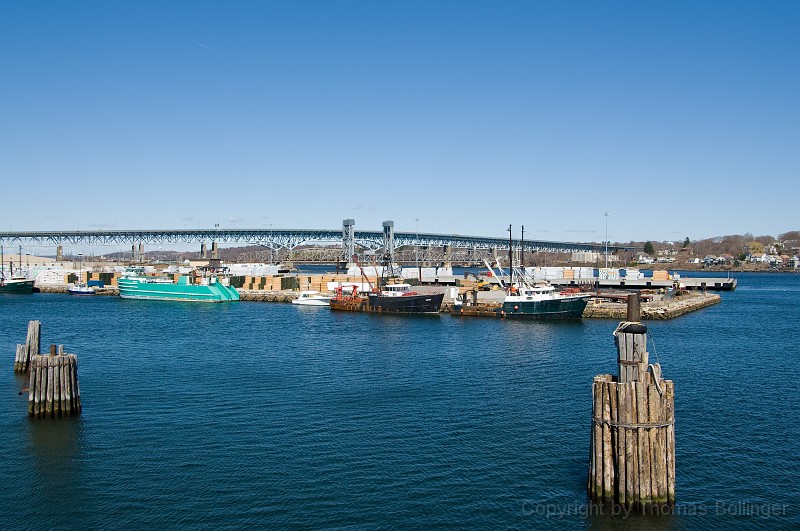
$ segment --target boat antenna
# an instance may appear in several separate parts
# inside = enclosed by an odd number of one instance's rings
[[[525,267],[524,263],[525,261],[524,240],[524,225],[522,225],[521,228],[521,261],[520,266],[523,272],[525,271]]]

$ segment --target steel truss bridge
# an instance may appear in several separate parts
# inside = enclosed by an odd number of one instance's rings
[[[387,254],[400,261],[424,260],[430,262],[479,262],[485,257],[508,250],[510,244],[516,253],[524,247],[525,252],[547,252],[568,253],[581,251],[602,253],[622,250],[622,247],[601,244],[512,239],[446,234],[407,232],[393,232],[393,222],[384,222],[382,231],[355,231],[353,220],[345,220],[341,230],[313,229],[239,229],[223,228],[201,229],[64,231],[28,231],[0,232],[0,243],[7,245],[52,245],[58,247],[65,245],[131,245],[133,250],[142,249],[144,245],[201,244],[204,249],[207,241],[215,247],[217,243],[249,245],[259,245],[274,252],[295,254],[301,246],[329,246],[316,249],[308,261],[348,260],[354,254],[361,256],[374,256],[378,253]]]

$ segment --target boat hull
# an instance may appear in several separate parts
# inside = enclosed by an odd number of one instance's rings
[[[502,317],[524,319],[552,320],[567,319],[580,319],[586,306],[588,301],[588,297],[571,297],[558,299],[530,301],[526,301],[504,302],[500,309]]]
[[[0,293],[17,294],[32,294],[34,287],[34,280],[23,280],[13,279],[11,280],[6,280],[0,283]]]
[[[91,296],[96,294],[96,292],[95,291],[91,289],[87,290],[77,289],[68,289],[68,293],[71,295],[80,296]]]
[[[369,294],[367,298],[357,298],[331,299],[330,304],[331,310],[379,313],[408,314],[439,314],[444,294],[439,294],[400,296],[386,296],[378,294]]]
[[[208,302],[226,302],[239,300],[239,293],[231,286],[226,286],[219,282],[207,285],[197,284],[186,284],[155,282],[145,282],[134,279],[119,278],[118,283],[119,293],[122,298],[167,301]]]
[[[298,299],[292,300],[292,304],[296,305],[305,306],[329,306],[330,299],[303,299],[302,300]]]

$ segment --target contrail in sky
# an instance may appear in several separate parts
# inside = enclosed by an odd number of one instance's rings
[[[216,52],[217,50],[200,42],[197,42],[196,44],[203,47]]]

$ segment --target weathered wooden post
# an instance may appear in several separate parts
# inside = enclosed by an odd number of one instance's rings
[[[620,323],[614,334],[617,348],[619,373],[617,377],[607,374],[595,376],[593,384],[593,410],[589,474],[587,487],[590,499],[594,502],[606,502],[647,511],[657,507],[675,505],[674,382],[662,379],[660,364],[648,364],[646,326],[639,322],[639,293],[634,293],[628,297],[628,321]]]
[[[26,344],[17,344],[16,349],[14,368],[14,372],[27,372],[31,356],[40,353],[40,343],[41,323],[37,320],[29,321],[26,340]]]
[[[77,356],[73,354],[66,354],[62,345],[51,345],[49,355],[43,355],[35,354],[31,356],[30,362],[28,414],[33,417],[46,418],[76,416],[80,415],[82,408],[78,376]]]

